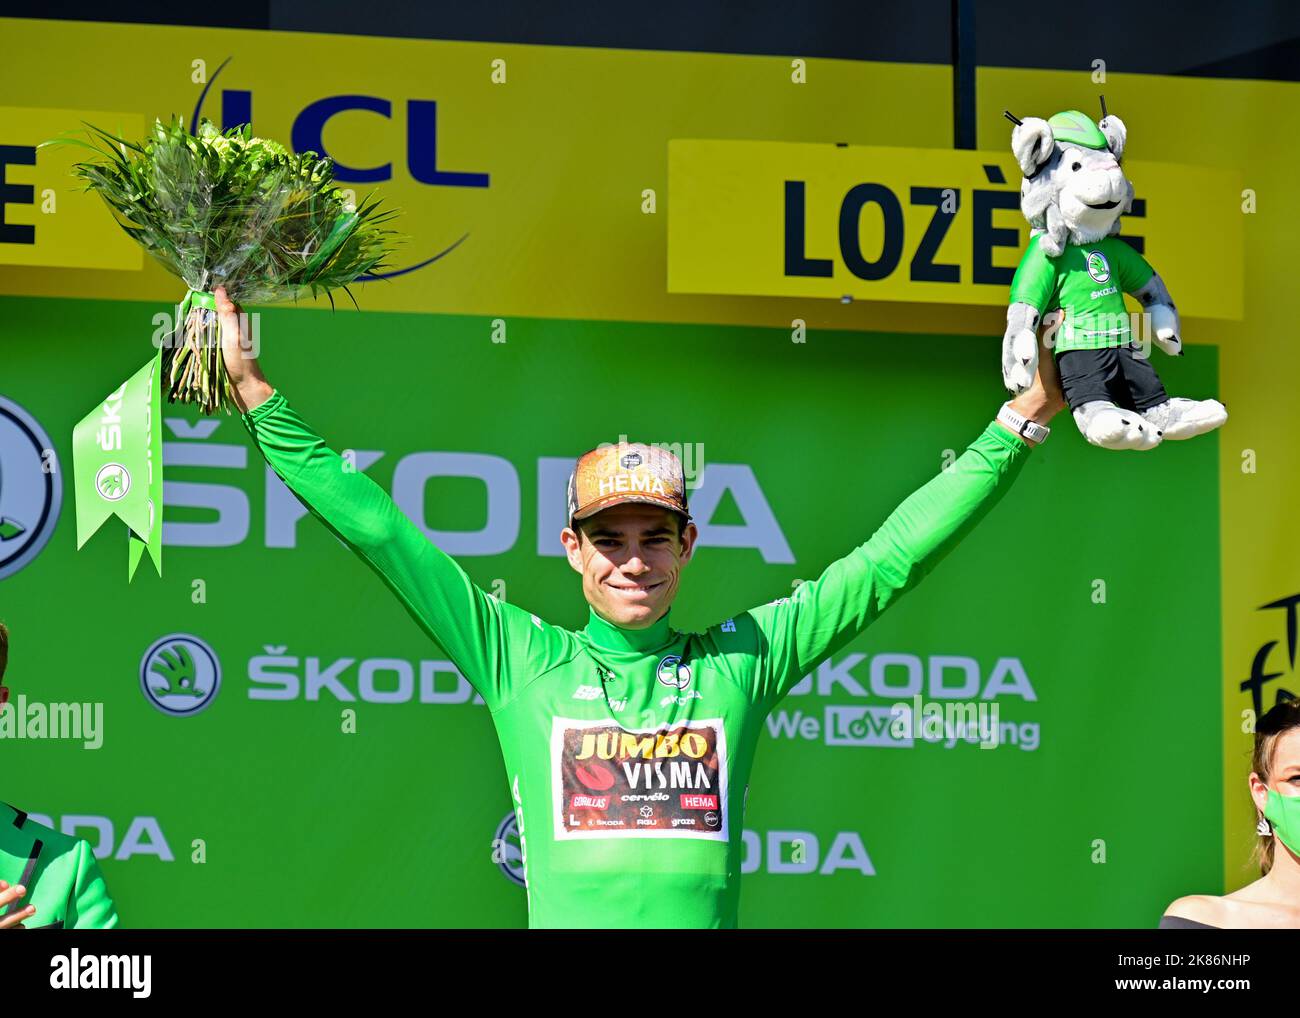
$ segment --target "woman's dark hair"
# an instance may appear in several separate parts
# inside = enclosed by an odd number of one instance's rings
[[[1254,748],[1252,759],[1252,770],[1265,784],[1269,782],[1277,740],[1281,735],[1300,727],[1300,698],[1279,702],[1259,719],[1256,726]],[[1253,856],[1260,866],[1261,873],[1266,875],[1273,865],[1274,838],[1271,834],[1258,836]]]

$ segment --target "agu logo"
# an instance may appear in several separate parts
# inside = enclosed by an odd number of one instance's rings
[[[1087,254],[1086,267],[1090,276],[1098,283],[1105,283],[1109,281],[1111,274],[1107,260],[1101,252],[1094,251]]]
[[[202,640],[189,634],[171,634],[156,641],[146,652],[140,663],[140,681],[143,694],[161,712],[175,716],[195,715],[205,709],[217,695],[221,682],[220,661],[211,647]]]
[[[62,484],[50,439],[32,416],[16,403],[0,396],[0,580],[18,572],[41,552],[57,524],[62,502]]]

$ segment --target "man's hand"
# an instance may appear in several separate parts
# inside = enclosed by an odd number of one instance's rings
[[[1047,349],[1041,334],[1038,339],[1039,352],[1037,369],[1032,386],[1011,400],[1011,408],[1023,416],[1045,426],[1066,405],[1061,388],[1059,373],[1052,350]],[[1049,320],[1052,316],[1048,314],[1043,321],[1045,334],[1054,334]],[[1038,444],[1026,438],[1025,441],[1032,445]],[[1013,434],[1005,425],[999,425]]]
[[[10,886],[7,882],[0,880],[0,915],[6,912],[12,903],[24,897],[27,889],[21,885]],[[0,929],[24,929],[22,920],[29,918],[36,913],[35,907],[29,905],[17,911],[13,914],[0,918]]]
[[[223,360],[229,377],[232,397],[240,413],[246,413],[270,398],[272,391],[260,369],[250,337],[247,317],[240,308],[229,299],[224,287],[218,286],[214,293],[217,312],[220,322]]]

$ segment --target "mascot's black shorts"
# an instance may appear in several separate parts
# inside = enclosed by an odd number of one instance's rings
[[[1056,358],[1064,395],[1072,412],[1092,401],[1110,401],[1122,408],[1143,411],[1167,401],[1169,397],[1149,358],[1141,356],[1141,349],[1130,346],[1096,349],[1072,350],[1059,353]]]

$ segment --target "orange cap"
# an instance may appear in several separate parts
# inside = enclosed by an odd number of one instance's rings
[[[669,449],[638,443],[621,442],[613,445],[604,445],[585,454],[578,459],[569,480],[567,494],[569,525],[614,505],[629,502],[652,504],[675,511],[690,520],[683,469],[679,457]]]

